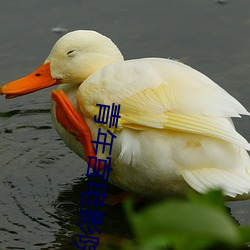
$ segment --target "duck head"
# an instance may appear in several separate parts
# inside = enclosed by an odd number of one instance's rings
[[[48,57],[40,67],[26,77],[10,82],[1,87],[0,90],[1,95],[6,95],[6,98],[11,98],[26,94],[45,88],[58,84],[64,83],[77,84],[81,83],[93,73],[106,65],[124,60],[122,54],[114,43],[108,38],[94,31],[86,30],[79,30],[68,33],[58,40],[52,49]]]

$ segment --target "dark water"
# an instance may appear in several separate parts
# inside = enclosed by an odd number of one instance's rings
[[[58,26],[69,31],[77,29],[91,29],[96,30],[110,37],[119,47],[127,59],[152,56],[176,58],[192,66],[208,75],[244,104],[250,111],[250,90],[249,86],[250,72],[250,0],[227,1],[223,6],[212,0],[159,0],[155,1],[145,0],[110,1],[64,0],[45,1],[31,0],[12,0],[0,2],[0,85],[4,83],[28,74],[43,62],[55,42],[61,35],[50,30]],[[74,234],[79,232],[78,226],[81,191],[89,189],[88,183],[84,176],[86,164],[67,148],[53,129],[50,116],[50,88],[24,97],[10,100],[0,99],[0,249],[73,249]],[[120,205],[112,207],[105,205],[102,209],[105,218],[101,229],[103,242],[111,241],[116,245],[131,235]],[[250,201],[229,203],[233,214],[241,224],[250,225]],[[238,131],[250,141],[249,118],[245,118],[236,121]],[[114,193],[118,191],[109,186],[109,191]]]

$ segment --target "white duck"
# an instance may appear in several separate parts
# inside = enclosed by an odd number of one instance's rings
[[[235,129],[230,117],[240,117],[240,114],[249,115],[245,108],[235,99],[210,79],[201,73],[179,62],[167,59],[151,58],[124,61],[121,53],[114,43],[108,38],[94,31],[79,30],[69,33],[62,37],[54,46],[50,54],[42,66],[27,77],[6,84],[0,90],[0,94],[5,94],[9,98],[29,93],[58,83],[69,83],[59,87],[67,96],[73,106],[67,100],[60,91],[52,94],[54,100],[52,110],[53,122],[57,131],[67,145],[75,152],[84,159],[93,152],[88,126],[95,141],[100,124],[95,123],[93,117],[99,113],[97,104],[113,105],[111,103],[121,104],[120,117],[117,129],[112,128],[113,133],[118,137],[114,141],[112,152],[112,170],[109,176],[110,182],[126,190],[148,197],[161,197],[173,194],[182,194],[190,186],[195,190],[202,193],[211,188],[222,188],[226,196],[234,197],[250,194],[250,165],[249,156],[246,150],[250,150],[250,145]],[[104,155],[98,151],[97,157],[103,159],[109,154],[105,151]],[[75,112],[74,108],[80,113],[81,117]]]

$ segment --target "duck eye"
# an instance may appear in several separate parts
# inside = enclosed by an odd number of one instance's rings
[[[75,50],[69,50],[71,51],[67,52],[67,55],[72,55],[73,52],[75,52]]]

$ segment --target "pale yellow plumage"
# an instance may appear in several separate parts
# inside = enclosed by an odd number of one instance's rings
[[[112,153],[112,170],[109,177],[111,182],[125,189],[145,196],[156,197],[182,193],[190,186],[199,192],[203,192],[210,188],[219,187],[223,189],[225,194],[233,197],[249,193],[250,187],[250,166],[249,157],[245,149],[250,150],[250,144],[236,131],[230,117],[238,117],[242,114],[249,115],[245,108],[235,99],[211,80],[199,72],[179,62],[166,59],[152,58],[124,61],[122,55],[114,44],[108,39],[96,33],[85,31],[75,31],[62,38],[45,62],[51,62],[51,73],[53,77],[61,79],[65,82],[80,83],[79,78],[83,81],[78,90],[78,85],[70,84],[61,87],[76,107],[83,115],[90,128],[94,138],[96,138],[98,126],[93,120],[94,115],[98,115],[99,110],[96,104],[112,105],[112,103],[121,105],[119,125],[117,129],[111,129],[117,137],[114,141]],[[52,113],[55,126],[59,134],[69,147],[85,160],[85,156],[81,144],[58,123],[55,116],[54,105]],[[75,55],[70,58],[60,55],[71,49],[76,49]],[[84,72],[84,65],[87,60],[88,70]],[[98,157],[105,158],[107,152],[102,156],[99,151]],[[57,66],[57,56],[60,60]],[[107,129],[103,125],[103,132]]]
[[[143,59],[128,61],[114,65],[107,66],[102,70],[95,73],[91,76],[80,86],[78,96],[79,104],[82,108],[89,116],[93,117],[99,113],[96,103],[110,105],[116,103],[121,105],[119,124],[118,128],[127,127],[133,128],[138,130],[148,128],[168,129],[208,136],[220,139],[237,144],[249,150],[250,146],[246,140],[239,134],[235,131],[234,127],[227,117],[233,116],[237,116],[248,113],[237,101],[222,89],[209,81],[206,82],[207,78],[196,71],[180,63],[165,59]],[[176,71],[178,75],[169,76],[167,72],[172,70]],[[198,82],[191,75],[199,74]],[[178,72],[179,67],[183,69],[186,74],[182,75],[182,71]],[[204,96],[201,101],[198,93]]]

